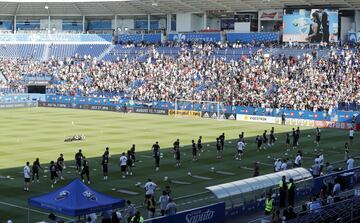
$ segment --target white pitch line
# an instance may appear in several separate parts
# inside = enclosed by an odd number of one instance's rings
[[[18,208],[26,210],[30,210],[30,211],[46,215],[50,214],[48,212],[44,212],[33,209],[29,208],[31,209],[29,209],[26,207],[21,206],[5,202],[0,201],[0,204],[6,205],[12,207]],[[62,216],[61,218],[63,218],[67,220],[72,220],[74,219],[67,218]]]

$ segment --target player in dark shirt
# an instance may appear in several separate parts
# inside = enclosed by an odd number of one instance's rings
[[[130,149],[132,161],[132,167],[135,167],[136,158],[135,155],[136,146],[134,143]]]
[[[53,185],[57,183],[58,179],[57,168],[57,166],[56,166],[54,161],[51,161],[50,164],[49,170],[50,172],[51,186],[53,189]]]
[[[127,170],[126,175],[128,175],[132,176],[133,172],[132,174],[133,159],[132,153],[131,150],[128,150],[127,153]]]
[[[203,152],[202,137],[203,136],[199,136],[199,138],[197,142],[197,146],[199,151],[197,152],[199,152],[199,156],[200,156],[200,152]]]
[[[275,138],[274,132],[274,128],[273,126],[270,132],[270,143],[269,141],[270,146],[273,146],[275,143],[276,139]]]
[[[261,148],[263,141],[262,137],[259,135],[258,134],[256,138],[257,146],[257,150],[258,152],[262,149]]]
[[[84,183],[85,179],[84,181],[84,175],[86,175],[87,181],[89,185],[90,183],[89,168],[89,164],[85,157],[83,157],[82,170],[80,176],[81,174],[81,178]]]
[[[174,157],[176,161],[176,166],[179,167],[181,166],[181,160],[180,162],[181,158],[180,147],[180,142],[178,138],[174,143],[173,146],[174,144]]]
[[[104,155],[108,157],[109,158],[110,157],[109,148],[110,147],[106,147],[105,152],[104,150]]]
[[[102,160],[101,165],[102,163],[103,176],[103,180],[107,180],[108,178],[108,165],[109,159],[107,154],[105,152],[102,156]]]
[[[241,142],[245,143],[244,134],[244,132],[241,132],[241,134],[239,134],[239,141],[243,141]]]
[[[222,133],[219,137],[221,146],[221,150],[223,151],[225,142],[225,133]]]
[[[217,154],[216,158],[219,159],[223,158],[222,157],[221,151],[222,152],[220,139],[218,138],[216,138],[216,146]]]
[[[319,146],[321,133],[319,128],[317,126],[315,134],[315,143],[318,148]]]
[[[153,143],[152,149],[153,153],[153,156],[155,160],[155,165],[156,171],[159,171],[160,163],[160,147],[157,141],[154,145]]]
[[[75,154],[75,159],[77,171],[78,171],[80,175],[81,172],[81,169],[83,156],[82,151],[83,150],[79,149],[78,153]]]
[[[267,131],[268,130],[265,130],[262,136],[264,145],[263,148],[266,149],[266,145],[268,144]]]
[[[39,159],[40,158],[35,158],[37,159],[33,162],[32,171],[32,182],[34,183],[35,176],[36,176],[37,182],[38,184],[39,182],[39,169],[43,169],[40,164]]]
[[[194,140],[192,140],[192,149],[193,161],[196,161],[197,159],[197,150],[198,150],[196,146],[196,144]]]
[[[297,147],[298,142],[297,141],[297,134],[294,128],[293,127],[292,132],[293,144],[292,142],[293,146],[292,144],[293,149],[296,149]]]
[[[290,148],[290,134],[288,133],[286,133],[286,144],[288,151]]]
[[[64,161],[63,154],[60,154],[60,155],[57,160],[56,164],[58,172],[58,174],[60,178],[60,179],[64,180],[62,172],[64,168]]]
[[[176,149],[180,147],[180,142],[178,138],[173,144],[173,150],[176,151]]]
[[[297,141],[296,139],[297,143],[297,146],[299,146],[300,130],[300,129],[298,126],[295,133],[296,133]]]

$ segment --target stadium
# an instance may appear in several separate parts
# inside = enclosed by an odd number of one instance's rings
[[[360,157],[358,133],[360,124],[360,0],[83,0],[0,0],[0,152],[0,223],[61,222],[191,223],[294,222],[360,222]]]

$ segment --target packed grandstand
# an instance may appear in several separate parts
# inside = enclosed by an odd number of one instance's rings
[[[298,55],[288,55],[294,46],[277,45],[260,47],[253,44],[203,43],[169,43],[161,44],[147,44],[141,43],[120,45],[108,53],[118,55],[114,60],[99,60],[99,53],[105,49],[103,45],[92,45],[90,55],[80,50],[81,46],[77,46],[77,54],[63,46],[50,46],[54,48],[64,48],[61,60],[57,56],[51,55],[52,59],[41,61],[31,58],[4,58],[0,60],[3,79],[0,86],[11,91],[26,92],[25,78],[47,76],[50,80],[46,92],[61,95],[72,95],[102,97],[124,97],[146,102],[155,101],[175,101],[176,98],[190,100],[219,101],[234,105],[250,106],[268,108],[287,108],[296,110],[331,111],[335,109],[338,103],[354,104],[359,103],[359,95],[360,69],[358,65],[360,57],[360,52],[357,46],[349,45],[325,47],[327,54],[319,58],[317,51],[320,47],[314,46],[308,49],[300,50]],[[268,53],[276,50],[276,53]]]

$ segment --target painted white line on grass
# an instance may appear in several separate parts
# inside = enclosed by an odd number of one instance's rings
[[[26,207],[21,206],[5,202],[0,201],[0,205],[1,204],[12,207],[17,208],[19,208],[25,210],[30,210],[30,211],[46,215],[49,215],[49,212],[37,211],[39,210],[31,209],[31,208],[29,209]],[[66,219],[67,220],[72,220],[74,219],[67,218],[62,216],[62,218]]]

